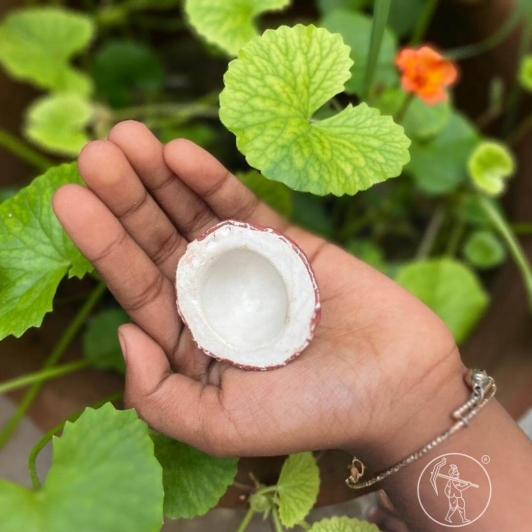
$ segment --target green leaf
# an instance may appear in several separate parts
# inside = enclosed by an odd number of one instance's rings
[[[417,297],[436,313],[445,323],[452,333],[458,344],[466,339],[471,331],[482,316],[488,304],[488,296],[473,271],[460,262],[449,259],[431,259],[412,263],[401,270],[395,280]]]
[[[524,89],[528,91],[532,91],[532,55],[526,55],[521,61],[519,68],[519,80],[520,84]]]
[[[108,403],[97,410],[87,408],[76,422],[66,424],[61,438],[54,438],[52,465],[43,488],[36,492],[0,479],[0,520],[3,532],[100,532],[159,531],[162,525],[163,488],[161,478],[161,468],[153,454],[153,444],[149,436],[147,424],[138,419],[135,410],[118,411]]]
[[[205,514],[216,505],[227,489],[232,483],[237,471],[238,459],[223,459],[212,457],[190,446],[152,431],[151,435],[155,446],[155,455],[163,469],[163,480],[165,496],[164,505],[164,514],[173,519],[184,518],[188,519]]]
[[[58,284],[65,275],[80,278],[92,270],[92,266],[80,253],[62,229],[52,210],[51,203],[53,194],[57,188],[68,183],[82,183],[75,164],[70,164],[52,168],[42,176],[35,179],[31,185],[21,190],[16,196],[3,202],[0,206],[0,240],[2,244],[0,251],[0,340],[11,334],[20,337],[29,327],[40,326],[45,314],[52,310],[52,303]]]
[[[469,157],[468,164],[468,168],[470,176],[477,187],[488,194],[495,196],[499,195],[505,190],[505,180],[511,177],[515,171],[515,163],[513,155],[507,147],[502,143],[491,141],[484,141],[476,147]]]
[[[395,1],[391,2],[388,24],[397,36],[403,37],[413,30],[423,10],[425,0],[400,0],[399,2]]]
[[[497,236],[491,231],[484,230],[482,231],[475,231],[467,240],[464,247],[464,254],[468,261],[474,266],[481,269],[487,269],[495,267],[503,263],[506,257],[506,252],[505,248]]]
[[[330,99],[342,90],[344,82],[349,78],[349,48],[343,44],[340,36],[330,34],[327,30],[310,26],[297,25],[293,29],[283,26],[275,30],[268,30],[242,48],[237,59],[231,62],[224,78],[225,88],[220,96],[220,117],[225,126],[236,135],[238,147],[252,167],[259,169],[265,177],[282,182],[291,188],[320,195],[331,193],[337,195],[354,194],[388,178],[398,176],[409,158],[408,151],[409,141],[402,129],[389,117],[382,117],[379,112],[363,103],[355,107],[349,106],[331,118],[319,121],[312,121],[313,114]]]
[[[237,176],[243,184],[247,186],[258,198],[270,206],[279,213],[288,218],[291,217],[293,209],[292,194],[291,190],[281,183],[264,178],[257,170],[251,170],[250,171],[237,173]]]
[[[199,123],[197,124],[189,124],[181,126],[169,127],[162,128],[157,133],[158,138],[163,144],[167,144],[172,140],[178,138],[185,138],[193,142],[206,149],[212,145],[217,136],[217,132],[210,126],[206,124]]]
[[[89,142],[89,138],[85,130],[91,120],[93,110],[91,104],[84,97],[74,94],[58,94],[47,96],[37,101],[28,109],[27,122],[24,127],[26,136],[40,147],[58,154],[72,156],[77,156],[85,145]]]
[[[346,92],[362,95],[370,45],[372,18],[362,14],[340,9],[328,13],[319,24],[332,33],[340,33],[344,41],[351,49],[351,58],[354,63],[351,69],[352,77],[346,84],[345,88]],[[394,84],[398,77],[394,62],[397,51],[396,37],[390,31],[385,29],[380,51],[379,59],[373,81],[373,85],[380,85],[389,86]]]
[[[279,503],[279,515],[284,526],[290,528],[305,519],[308,514],[316,502],[319,491],[320,479],[320,472],[312,453],[306,452],[290,455],[283,465],[277,486],[277,492]]]
[[[17,79],[30,82],[40,88],[88,94],[92,88],[89,78],[71,67],[69,62],[73,56],[87,48],[94,34],[94,25],[90,17],[59,8],[27,8],[13,11],[6,17],[0,27],[0,60],[8,72]]]
[[[95,366],[101,369],[112,369],[125,374],[125,366],[121,348],[118,340],[117,329],[122,325],[130,321],[128,316],[122,309],[116,308],[102,311],[91,319],[83,336],[83,353],[86,358],[94,363]]]
[[[145,98],[155,94],[161,89],[165,78],[165,69],[158,55],[151,49],[142,43],[126,40],[115,40],[108,43],[98,51],[95,57],[92,72],[98,94],[102,97],[113,107],[122,107],[133,104],[140,96]]]
[[[230,55],[235,55],[244,45],[258,34],[254,20],[264,12],[282,9],[289,4],[291,0],[187,0],[185,6],[186,13],[190,23],[198,33],[209,42],[218,46]]]
[[[478,134],[468,120],[458,113],[452,113],[445,128],[432,140],[424,142],[413,142],[410,150],[411,160],[406,169],[414,178],[418,186],[428,194],[439,195],[451,192],[467,179],[467,161],[471,152],[479,142]]]
[[[361,521],[355,518],[341,517],[333,517],[324,519],[316,523],[310,528],[310,532],[379,532],[379,528],[377,526],[366,521]]]
[[[310,194],[293,192],[293,211],[292,220],[298,225],[327,238],[331,238],[335,229],[333,222],[325,207],[325,198],[314,196]]]
[[[451,107],[449,101],[434,105],[427,105],[419,97],[413,97],[409,103],[401,122],[407,136],[412,139],[423,141],[430,139],[441,133],[448,123],[451,116]],[[397,88],[391,88],[385,90],[374,99],[372,103],[385,115],[395,115],[402,107],[407,97],[406,93],[402,90]]]
[[[317,0],[317,5],[318,9],[323,16],[330,12],[337,9],[342,9],[351,10],[355,11],[360,10],[368,6],[371,0]]]

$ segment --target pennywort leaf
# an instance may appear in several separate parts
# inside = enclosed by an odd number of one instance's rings
[[[532,55],[526,55],[521,61],[519,68],[519,80],[520,84],[524,89],[528,91],[532,91]]]
[[[91,120],[93,110],[90,102],[83,97],[75,94],[66,93],[47,96],[37,101],[29,108],[25,128],[25,133],[27,137],[40,147],[54,153],[62,155],[77,156],[85,144],[90,140],[85,130]]]
[[[203,36],[207,41],[218,46],[230,55],[236,55],[239,49],[258,34],[254,20],[263,13],[269,11],[282,9],[289,4],[291,0],[187,0],[185,6],[186,13],[191,24],[199,34]]]
[[[308,514],[316,502],[319,491],[320,480],[319,469],[311,452],[306,452],[290,455],[283,465],[277,486],[277,493],[279,505],[279,515],[284,526],[290,528],[305,519]]]
[[[92,72],[98,94],[104,97],[113,107],[121,107],[134,104],[137,95],[148,96],[152,95],[162,88],[165,76],[165,69],[160,59],[156,53],[144,44],[128,40],[115,40],[108,43],[98,51],[95,57]]]
[[[355,11],[367,7],[371,2],[371,0],[317,0],[316,4],[317,4],[318,9],[322,14],[326,14],[329,12],[340,8]]]
[[[377,526],[366,521],[362,521],[355,518],[341,517],[333,517],[324,519],[316,523],[310,528],[310,532],[379,532],[379,528]]]
[[[16,78],[33,84],[40,88],[88,94],[91,89],[90,79],[72,67],[69,63],[73,56],[85,49],[89,45],[94,33],[94,25],[90,17],[59,8],[36,8],[19,9],[10,13],[0,25],[0,61],[9,73]]]
[[[90,320],[83,337],[83,353],[86,358],[94,363],[95,367],[102,369],[111,369],[123,374],[125,371],[125,366],[121,348],[118,339],[117,329],[122,325],[130,321],[127,314],[120,308],[103,310]]]
[[[495,267],[501,264],[506,259],[506,250],[504,246],[497,236],[492,231],[484,230],[479,230],[471,234],[468,238],[464,246],[464,254],[468,261],[474,266],[480,269],[487,269]]]
[[[426,304],[430,308],[443,320],[452,333],[458,344],[465,339],[482,316],[488,304],[488,296],[474,272],[462,263],[449,259],[430,259],[415,262],[401,269],[396,279],[397,282]]]
[[[155,446],[155,455],[163,469],[164,499],[164,514],[173,519],[188,518],[203,515],[216,505],[236,476],[238,459],[221,459],[213,457],[185,444],[152,431],[151,435]]]
[[[75,423],[67,422],[61,438],[54,438],[52,465],[42,490],[33,491],[0,479],[0,521],[4,532],[30,531],[35,532],[70,532],[74,530],[81,532],[127,532],[133,530],[158,532],[162,525],[163,488],[161,467],[153,455],[153,444],[149,436],[147,424],[140,420],[134,410],[119,411],[109,403],[96,410],[88,408]]]
[[[467,162],[471,152],[479,142],[479,137],[476,131],[466,118],[457,113],[452,113],[444,129],[435,137],[429,140],[413,142],[410,150],[411,160],[406,169],[414,178],[418,186],[428,194],[439,195],[453,191],[463,182],[467,179]]]
[[[3,202],[0,206],[0,240],[2,244],[0,251],[0,339],[12,334],[19,337],[30,327],[40,326],[45,314],[52,310],[52,303],[58,284],[65,275],[80,278],[93,269],[91,265],[80,253],[62,229],[53,212],[51,204],[53,194],[57,188],[68,183],[82,183],[75,164],[69,164],[52,168],[42,176],[35,179],[31,185],[23,189],[15,196]]]
[[[410,142],[401,128],[389,117],[380,116],[380,112],[363,103],[355,107],[350,105],[331,118],[319,121],[312,120],[314,112],[342,90],[352,64],[347,46],[343,44],[341,37],[321,28],[298,25],[293,28],[283,26],[275,30],[269,30],[243,47],[236,60],[232,61],[224,78],[225,88],[220,96],[220,117],[225,126],[236,135],[238,147],[252,167],[259,169],[265,177],[282,182],[291,188],[320,195],[331,193],[337,195],[354,194],[388,178],[398,176],[409,159],[408,148]]]
[[[284,216],[290,219],[293,209],[292,194],[291,190],[281,183],[264,178],[260,173],[254,170],[236,173],[239,180],[245,185],[262,201]]]
[[[499,195],[504,191],[505,185],[505,180],[511,177],[515,171],[515,163],[513,155],[507,147],[502,143],[491,141],[485,141],[478,145],[471,154],[468,161],[468,168],[470,176],[477,187],[488,194],[494,196]]]
[[[370,47],[370,40],[372,28],[372,19],[366,15],[343,9],[330,11],[319,24],[332,33],[340,33],[345,43],[351,48],[350,55],[353,62],[351,69],[352,76],[346,83],[346,92],[362,95],[364,88],[364,83]],[[378,61],[375,67],[375,73],[373,77],[373,84],[389,86],[395,83],[398,78],[394,61],[397,51],[397,43],[393,33],[384,28]]]

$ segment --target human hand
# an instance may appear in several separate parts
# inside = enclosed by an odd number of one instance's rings
[[[79,157],[79,168],[88,188],[67,184],[54,197],[54,211],[73,241],[97,269],[134,323],[121,327],[120,335],[127,366],[125,399],[154,429],[216,455],[274,455],[305,450],[336,448],[351,449],[389,441],[408,424],[415,425],[422,414],[431,416],[429,399],[439,392],[443,382],[459,377],[462,367],[452,336],[441,321],[429,309],[387,277],[329,242],[290,224],[260,201],[212,156],[187,140],[174,140],[164,147],[141,123],[123,122],[112,130],[107,141],[92,141]],[[275,228],[297,243],[311,262],[321,292],[322,318],[310,347],[286,367],[266,372],[246,371],[211,359],[197,348],[177,314],[174,289],[176,265],[189,242],[223,219],[234,219]]]

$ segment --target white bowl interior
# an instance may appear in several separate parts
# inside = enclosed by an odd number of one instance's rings
[[[238,349],[255,349],[260,345],[268,345],[281,335],[286,324],[289,311],[289,301],[286,287],[282,277],[274,266],[264,257],[252,251],[244,249],[231,249],[220,256],[207,268],[201,290],[201,299],[204,316],[209,327],[227,343]]]

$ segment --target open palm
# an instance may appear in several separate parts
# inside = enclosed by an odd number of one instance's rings
[[[187,140],[174,140],[165,147],[140,123],[124,122],[114,128],[107,141],[95,141],[85,148],[79,159],[80,171],[89,189],[70,184],[57,191],[54,200],[55,213],[75,243],[100,272],[114,295],[135,323],[122,327],[120,335],[127,364],[126,400],[155,429],[217,455],[271,455],[310,449],[345,448],[377,438],[377,432],[389,434],[404,422],[392,399],[406,396],[414,386],[429,394],[429,386],[424,384],[435,366],[455,372],[460,364],[451,335],[435,315],[391,280],[333,244],[292,225],[261,202],[212,156]],[[234,219],[272,227],[294,240],[306,254],[316,274],[322,301],[322,319],[312,343],[296,360],[281,369],[265,372],[246,371],[212,359],[198,349],[177,315],[175,299],[175,270],[187,244],[223,219]],[[402,414],[415,406],[415,398],[402,400]]]

